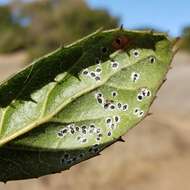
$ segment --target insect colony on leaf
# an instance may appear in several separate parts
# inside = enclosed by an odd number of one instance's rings
[[[4,181],[37,177],[48,174],[62,171],[82,161],[98,155],[102,150],[114,143],[121,140],[121,136],[147,116],[148,112],[157,92],[164,80],[173,56],[172,47],[172,43],[164,33],[155,33],[148,31],[135,31],[120,29],[114,29],[107,31],[98,31],[73,44],[57,50],[33,63],[0,85],[0,180]]]

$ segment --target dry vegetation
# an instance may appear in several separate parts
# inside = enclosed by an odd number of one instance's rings
[[[190,72],[190,55],[179,53],[176,57],[173,63],[173,68],[168,75],[168,79],[162,88],[152,108],[153,115],[141,123],[127,134],[124,138],[127,142],[123,143],[117,143],[103,152],[101,156],[97,157],[73,167],[68,171],[62,173],[25,181],[10,182],[5,185],[0,183],[0,190],[37,190],[73,190],[77,189],[88,190],[98,190],[102,189],[107,190],[179,190],[186,190],[190,189],[189,176],[190,178],[190,154],[189,150],[190,144],[190,127],[190,117],[189,119],[190,107],[189,101],[190,93],[190,88],[188,88],[190,79],[189,70]],[[0,77],[1,79],[21,67],[26,57],[24,53],[20,53],[13,55],[0,57]]]

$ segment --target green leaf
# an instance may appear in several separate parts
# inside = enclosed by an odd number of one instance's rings
[[[172,50],[172,43],[164,33],[155,33],[148,31],[132,31],[120,29],[105,31],[98,31],[66,47],[61,48],[50,54],[36,61],[0,85],[0,181],[23,179],[36,177],[62,171],[82,161],[98,155],[100,151],[117,141],[130,129],[145,118],[159,88],[165,79],[165,75],[169,69],[173,55]]]

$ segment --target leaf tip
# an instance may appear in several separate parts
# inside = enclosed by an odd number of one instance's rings
[[[181,41],[183,41],[180,37],[176,37],[173,41],[172,39],[172,52],[174,56],[178,51],[179,51],[180,47],[183,42]]]
[[[120,136],[117,141],[121,142],[125,142],[125,140],[121,137],[123,136]]]

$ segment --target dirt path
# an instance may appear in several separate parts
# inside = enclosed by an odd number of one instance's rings
[[[4,79],[17,71],[20,67],[21,69],[24,64],[27,57],[26,54],[27,53],[21,52],[18,53],[9,55],[1,55],[0,58],[0,80],[4,80]]]
[[[89,190],[98,190],[102,189],[107,190],[179,190],[186,190],[190,189],[190,185],[189,181],[190,177],[190,103],[190,55],[179,53],[176,57],[173,63],[173,68],[169,73],[167,81],[161,89],[155,102],[151,110],[154,114],[141,123],[135,128],[128,133],[125,137],[126,143],[117,143],[102,153],[103,155],[80,164],[72,168],[68,171],[58,174],[31,180],[15,182],[11,182],[5,185],[0,183],[0,190],[25,190],[26,188],[30,190],[73,190],[78,189]],[[22,65],[23,55],[16,57],[0,57],[0,77],[3,78],[11,73]]]

